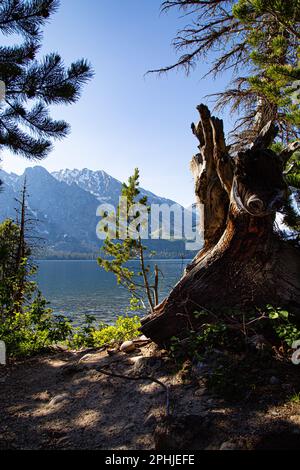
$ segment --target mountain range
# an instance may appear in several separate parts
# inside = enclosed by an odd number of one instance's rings
[[[39,241],[39,256],[45,258],[87,258],[97,256],[102,242],[96,237],[96,227],[100,219],[96,215],[97,208],[102,202],[117,206],[122,187],[122,183],[103,171],[93,171],[88,169],[78,170],[71,170],[67,169],[51,173],[41,166],[27,168],[22,176],[0,170],[0,179],[3,183],[0,195],[0,221],[7,218],[16,219],[17,198],[19,200],[25,177],[27,189],[27,218],[34,221],[33,225],[36,236]],[[148,240],[146,244],[150,250],[155,250],[158,257],[177,257],[183,255],[185,251],[184,241]],[[149,191],[141,188],[141,196],[147,196],[148,204],[163,204],[174,205],[174,201],[158,196]]]

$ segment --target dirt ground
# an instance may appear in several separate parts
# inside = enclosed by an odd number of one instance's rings
[[[118,352],[111,356],[105,351],[79,352],[59,352],[25,361],[13,363],[0,369],[0,449],[89,449],[122,450],[149,450],[256,449],[300,448],[300,404],[287,401],[287,396],[293,391],[291,385],[282,378],[272,385],[266,377],[266,384],[257,399],[243,399],[232,404],[208,392],[199,371],[192,374],[192,379],[186,380],[182,371],[175,368],[172,360],[164,352],[158,351],[152,343],[141,345],[129,354]],[[132,380],[104,375],[100,370],[137,378]],[[170,415],[166,418],[167,402],[166,386],[168,387],[170,400]],[[148,379],[139,379],[149,375],[162,382],[165,387]]]

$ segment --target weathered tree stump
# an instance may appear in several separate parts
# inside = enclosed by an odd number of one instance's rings
[[[297,143],[278,155],[268,148],[276,136],[276,128],[270,123],[266,126],[256,140],[246,149],[231,156],[230,148],[226,146],[222,121],[212,116],[206,106],[200,104],[198,108],[201,118],[198,126],[192,125],[193,132],[200,142],[200,153],[193,158],[191,166],[195,181],[197,202],[204,205],[202,228],[204,232],[204,247],[188,267],[185,274],[166,299],[148,316],[142,320],[142,332],[160,345],[167,344],[171,337],[181,335],[196,324],[194,312],[202,309],[212,309],[238,307],[247,309],[251,307],[262,307],[268,304],[281,305],[300,316],[300,250],[293,243],[281,239],[274,229],[274,225],[276,214],[288,196],[288,187],[284,179],[284,167],[287,160],[296,149]]]

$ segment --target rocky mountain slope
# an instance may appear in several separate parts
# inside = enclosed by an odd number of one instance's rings
[[[62,170],[51,174],[44,168],[40,166],[35,167],[26,169],[23,175],[9,174],[0,169],[0,179],[3,183],[2,190],[0,194],[0,220],[7,218],[15,219],[16,215],[15,209],[18,205],[16,201],[20,196],[25,176],[28,193],[28,218],[33,219],[38,238],[43,239],[41,255],[47,257],[84,257],[95,256],[99,251],[101,244],[96,235],[96,227],[99,219],[95,214],[100,203],[108,203],[117,206],[122,183],[103,171],[92,171],[88,169],[78,170]],[[184,250],[184,242],[178,241],[150,240],[147,244],[151,250],[156,250],[159,256],[168,257],[179,256]],[[141,196],[148,196],[148,203],[173,205],[174,201],[159,197],[148,191],[141,189]]]

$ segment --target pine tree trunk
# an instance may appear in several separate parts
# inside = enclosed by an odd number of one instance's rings
[[[289,194],[283,175],[284,164],[293,149],[288,149],[279,156],[268,149],[276,133],[271,123],[266,126],[250,148],[233,156],[229,154],[229,149],[225,144],[222,121],[210,116],[209,109],[202,105],[199,108],[201,119],[197,127],[193,125],[193,131],[200,142],[200,154],[193,158],[192,167],[196,182],[196,195],[198,204],[204,204],[202,228],[204,239],[204,246],[170,294],[149,316],[142,320],[142,332],[160,345],[167,344],[172,336],[183,336],[187,330],[198,327],[195,312],[204,309],[212,309],[215,313],[219,309],[235,307],[246,309],[254,307],[262,307],[268,304],[285,306],[300,316],[300,262],[299,249],[291,242],[282,240],[274,231],[275,214]]]

